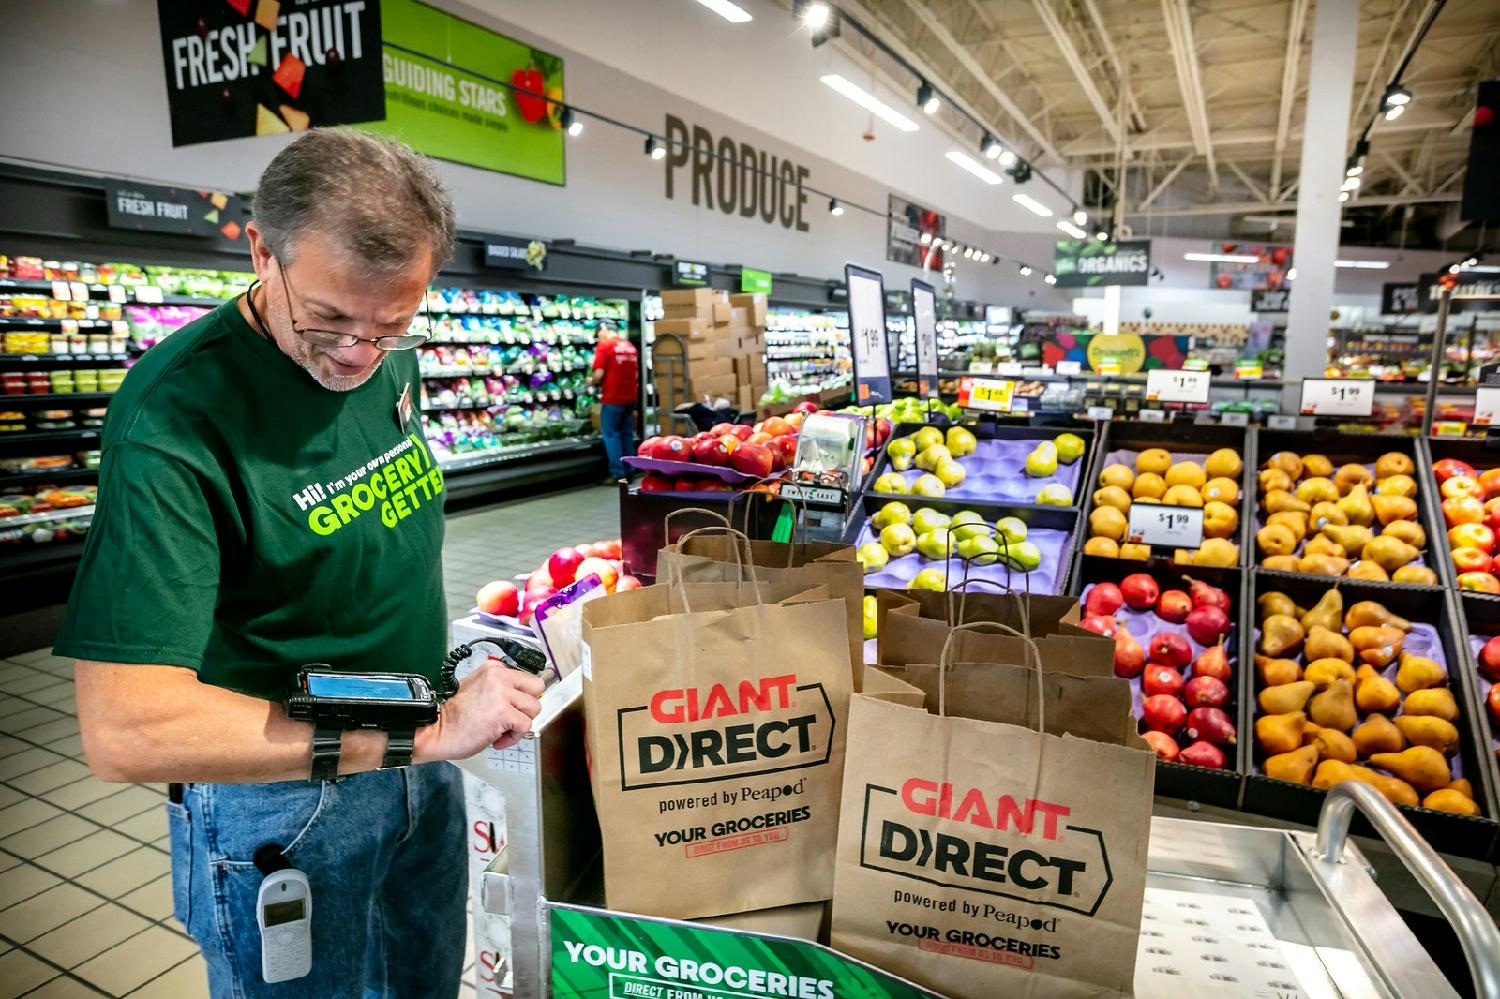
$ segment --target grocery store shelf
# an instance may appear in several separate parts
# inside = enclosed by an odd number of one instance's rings
[[[100,438],[99,430],[54,430],[13,433],[0,433],[0,454],[11,453],[35,453],[36,446],[53,447],[74,443],[84,445],[80,450],[97,449]],[[66,451],[71,449],[61,448]]]
[[[573,453],[591,450],[601,442],[597,435],[585,438],[572,438],[564,440],[538,442],[524,445],[504,446],[456,455],[446,459],[439,458],[438,463],[445,474],[469,471],[513,460],[555,454]]]
[[[114,366],[129,360],[129,354],[0,354],[0,370],[33,370],[62,367],[81,367]]]
[[[8,473],[0,473],[0,490],[15,486],[34,487],[53,484],[91,484],[97,481],[99,474],[98,468],[68,468]]]
[[[96,408],[108,404],[114,393],[47,393],[30,395],[10,395],[0,396],[0,409],[52,408],[57,409],[76,409],[81,407]]]
[[[6,517],[0,517],[0,540],[3,540],[6,531],[28,525],[39,524],[62,520],[75,520],[81,518],[91,518],[96,506],[92,504],[88,505]]]
[[[176,306],[198,306],[214,308],[232,299],[209,296],[173,295],[163,292],[158,302],[156,296],[147,294],[147,301],[139,300],[137,293],[140,288],[154,288],[154,285],[108,285],[92,283],[86,285],[90,294],[89,302],[121,304],[156,304]],[[0,295],[6,294],[31,292],[52,297],[53,281],[45,279],[26,279],[4,278],[0,280]],[[128,297],[126,301],[118,302],[108,297],[110,287],[125,288]],[[75,299],[62,299],[66,301],[78,301]],[[71,284],[78,282],[65,282]]]
[[[0,544],[0,572],[7,580],[34,586],[29,577],[22,581],[17,575],[23,570],[67,569],[77,563],[83,551],[82,536],[76,539],[56,540],[45,543],[14,543]],[[66,590],[62,590],[62,596],[66,596]]]

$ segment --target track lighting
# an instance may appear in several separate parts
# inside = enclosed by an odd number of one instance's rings
[[[1087,226],[1088,221],[1088,217],[1085,211],[1080,208],[1074,211],[1072,217],[1074,225],[1081,227]]]
[[[992,258],[991,254],[987,252],[982,252],[980,255],[980,263],[987,263],[991,262]]]
[[[1010,168],[1016,163],[1018,158],[1014,152],[1010,150],[1004,150],[998,158],[999,164],[1004,168]]]
[[[1049,285],[1055,285],[1057,279],[1053,274],[1049,273],[1043,277],[1044,282]]]
[[[1094,235],[1096,240],[1100,242],[1108,242],[1110,238],[1110,232],[1101,228]]]
[[[644,149],[646,154],[653,160],[659,160],[665,158],[667,151],[665,147],[659,142],[656,136],[652,135],[645,140]]]
[[[922,80],[917,91],[916,103],[924,113],[931,115],[939,109],[941,102],[935,90],[926,80]]]
[[[1461,268],[1459,264],[1454,264],[1449,266],[1448,273],[1456,275],[1460,272]]]
[[[1359,176],[1348,176],[1343,182],[1341,186],[1341,190],[1346,192],[1358,189],[1362,182]]]
[[[932,235],[926,232],[920,233],[919,241],[921,245],[926,246],[932,244]]]
[[[1025,277],[1031,275],[1032,269],[1029,265],[1021,264],[1018,270],[1021,276]]]
[[[1346,177],[1351,178],[1357,177],[1363,172],[1364,167],[1356,158],[1352,157],[1347,161],[1346,168]]]
[[[837,199],[830,199],[828,209],[830,214],[836,217],[843,215],[845,210],[843,206],[839,203]]]
[[[1347,190],[1341,190],[1338,196],[1339,203],[1346,203],[1350,198],[1350,191],[1346,189]]]
[[[1024,160],[1017,159],[1011,167],[1007,171],[1016,184],[1024,184],[1030,180],[1032,175],[1032,170],[1028,163]]]
[[[583,124],[577,117],[572,108],[564,106],[562,110],[560,122],[562,128],[569,136],[576,137],[583,131]]]
[[[1383,95],[1381,105],[1382,110],[1388,110],[1394,107],[1404,106],[1412,101],[1413,95],[1411,91],[1398,83],[1393,82],[1386,89]]]
[[[988,133],[986,133],[981,144],[981,152],[986,159],[998,159],[1004,150],[998,140]]]
[[[1390,107],[1385,112],[1385,120],[1389,122],[1399,118],[1405,109],[1405,105],[1398,104]]]
[[[804,25],[812,29],[817,30],[826,27],[831,20],[832,12],[828,4],[817,0],[794,0],[794,15],[800,19]]]

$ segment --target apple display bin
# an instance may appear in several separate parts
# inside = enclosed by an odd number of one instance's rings
[[[1446,554],[1446,529],[1438,530],[1443,525],[1437,502],[1438,494],[1426,451],[1419,440],[1411,437],[1379,434],[1342,434],[1327,430],[1311,431],[1262,430],[1257,431],[1256,451],[1259,462],[1263,463],[1278,452],[1289,451],[1298,455],[1315,454],[1328,456],[1336,472],[1342,464],[1355,463],[1371,467],[1379,456],[1393,452],[1404,454],[1413,459],[1415,470],[1412,477],[1417,483],[1418,522],[1427,534],[1428,545],[1415,564],[1431,567],[1448,586],[1456,586],[1451,571],[1451,561]],[[1253,482],[1253,515],[1249,531],[1252,561],[1258,565],[1261,556],[1253,546],[1254,532],[1265,525],[1258,482]],[[1397,589],[1408,588],[1408,584],[1361,580],[1352,581]],[[1305,539],[1296,549],[1299,554],[1305,545]],[[1329,577],[1342,580],[1348,577]]]
[[[1080,490],[1087,485],[1087,468],[1094,449],[1095,433],[1090,427],[1009,425],[982,422],[964,427],[976,436],[978,444],[973,454],[957,459],[967,472],[964,482],[946,491],[944,498],[970,506],[977,503],[1004,504],[1033,504],[1038,491],[1050,484],[1062,484],[1070,489],[1077,505]],[[1086,445],[1084,454],[1070,465],[1059,462],[1055,475],[1038,478],[1027,476],[1024,467],[1026,457],[1038,443],[1052,440],[1065,433],[1071,433],[1083,439]],[[904,499],[904,494],[874,492],[873,485],[880,475],[892,471],[887,441],[873,470],[869,492],[885,500]],[[891,440],[907,436],[921,429],[925,424],[900,424],[894,428]],[[902,474],[908,486],[925,472],[914,466]],[[926,502],[926,497],[912,497],[913,501]]]
[[[667,544],[673,543],[685,533],[704,527],[722,526],[722,522],[699,513],[686,513],[673,517],[669,527],[665,519],[678,510],[707,509],[729,519],[737,530],[746,530],[747,507],[749,519],[748,536],[758,540],[770,539],[782,507],[781,503],[757,502],[755,496],[747,497],[741,492],[641,492],[638,488],[620,485],[620,519],[623,560],[643,583],[654,583],[657,553]]]
[[[1363,599],[1380,602],[1421,628],[1412,632],[1431,644],[1426,653],[1445,667],[1461,715],[1455,726],[1461,735],[1454,776],[1470,780],[1482,816],[1473,817],[1402,805],[1397,808],[1435,849],[1455,856],[1484,860],[1492,855],[1499,830],[1496,789],[1487,736],[1480,727],[1480,707],[1474,685],[1475,676],[1468,666],[1466,642],[1453,592],[1444,589],[1257,570],[1252,575],[1247,603],[1251,615],[1242,618],[1251,654],[1259,644],[1254,609],[1261,594],[1280,591],[1304,608],[1311,608],[1330,587],[1338,585],[1346,608]],[[1248,767],[1241,807],[1244,811],[1304,824],[1314,823],[1328,791],[1267,777],[1260,771],[1266,754],[1255,745],[1253,723],[1260,713],[1257,698],[1260,689],[1252,670],[1248,674],[1241,736],[1248,744]],[[1355,821],[1358,835],[1369,835],[1369,829]],[[1388,678],[1394,677],[1394,665],[1381,673]]]
[[[1433,469],[1438,461],[1449,458],[1464,461],[1480,472],[1500,466],[1500,437],[1488,438],[1429,437],[1421,442],[1428,455],[1423,478],[1418,479],[1420,491],[1432,490],[1433,527],[1438,528],[1438,534],[1429,544],[1432,554],[1431,562],[1447,586],[1456,587],[1458,572],[1452,561],[1450,548],[1447,538],[1447,525],[1441,510],[1441,497]]]
[[[1117,582],[1138,571],[1153,577],[1162,591],[1189,588],[1188,577],[1223,589],[1233,602],[1229,617],[1234,628],[1225,644],[1233,672],[1229,685],[1232,701],[1225,710],[1236,726],[1238,743],[1224,748],[1228,766],[1220,770],[1157,760],[1155,794],[1231,809],[1238,809],[1243,779],[1248,770],[1245,707],[1253,669],[1244,623],[1253,619],[1246,615],[1245,571],[1235,568],[1193,567],[1173,564],[1166,559],[1153,559],[1149,563],[1078,554],[1068,594],[1081,598],[1096,582]],[[1131,628],[1133,636],[1145,646],[1147,636],[1167,630],[1187,638],[1196,658],[1207,648],[1191,639],[1185,625],[1172,624],[1157,618],[1152,610],[1135,611],[1123,606],[1115,616],[1128,626],[1140,622],[1143,626]],[[1141,678],[1131,679],[1132,712],[1141,718]],[[1179,745],[1185,748],[1190,740],[1179,739]],[[1149,621],[1149,632],[1143,625]]]
[[[1158,423],[1113,420],[1106,422],[1080,495],[1077,500],[1083,511],[1079,544],[1080,550],[1089,537],[1088,519],[1096,507],[1092,496],[1099,487],[1099,475],[1112,461],[1122,461],[1134,469],[1134,457],[1142,451],[1152,448],[1160,448],[1172,453],[1174,461],[1203,457],[1222,448],[1234,449],[1241,457],[1243,467],[1240,478],[1239,529],[1231,539],[1240,547],[1240,566],[1245,565],[1253,540],[1253,532],[1249,526],[1253,519],[1255,458],[1253,436],[1245,428],[1196,423],[1186,420]]]
[[[1481,989],[1500,986],[1500,936],[1477,900],[1387,802],[1362,785],[1331,792],[1316,834],[1162,817],[1152,818],[1145,909],[1136,965],[1135,993],[1150,999],[1177,999],[1184,995],[1292,994],[1440,997],[1457,995],[1373,879],[1362,851],[1347,839],[1351,811],[1357,807],[1431,894],[1456,932]],[[576,989],[553,986],[553,931],[583,918],[635,920],[628,947],[649,952],[657,940],[672,935],[714,934],[690,954],[697,961],[746,948],[766,955],[770,946],[808,947],[788,938],[665,920],[647,919],[655,933],[639,932],[643,917],[602,908],[602,854],[585,757],[582,677],[577,671],[547,691],[532,735],[508,751],[488,751],[458,764],[470,776],[501,791],[508,823],[508,847],[483,873],[476,912],[508,918],[512,959],[510,991],[486,988],[479,994],[529,999],[581,995]],[[836,995],[934,995],[907,984],[906,991],[878,992],[836,988]],[[827,948],[817,948],[819,965],[854,960]],[[617,976],[597,995],[624,996],[624,980]],[[718,997],[724,990],[689,984],[687,991]]]
[[[1500,600],[1486,595],[1464,592],[1458,595],[1461,622],[1464,629],[1459,668],[1472,683],[1476,700],[1474,715],[1481,766],[1487,767],[1498,798],[1500,798],[1500,723],[1489,715],[1486,705],[1490,690],[1496,685],[1480,675],[1477,668],[1479,652],[1492,637],[1500,634]],[[1497,836],[1493,861],[1500,864],[1500,836]]]

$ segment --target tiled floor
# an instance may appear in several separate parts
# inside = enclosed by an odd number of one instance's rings
[[[164,786],[107,785],[92,778],[84,764],[73,696],[72,663],[42,650],[0,661],[0,999],[25,996],[41,999],[98,995],[190,999],[207,995],[206,976],[195,946],[172,917]],[[446,595],[452,617],[464,614],[473,606],[475,590],[490,580],[528,572],[558,546],[613,537],[619,534],[617,492],[596,486],[455,514],[449,520],[445,554]],[[470,970],[460,996],[473,996]]]

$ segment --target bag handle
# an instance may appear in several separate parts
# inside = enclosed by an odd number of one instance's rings
[[[702,507],[684,507],[668,512],[663,520],[663,535],[664,543],[671,543],[670,526],[674,518],[686,514],[697,514],[719,522],[726,528],[733,527],[726,516],[714,510]]]
[[[954,642],[958,633],[964,631],[975,631],[986,628],[1021,638],[1025,644],[1037,682],[1037,699],[1038,715],[1037,730],[1039,734],[1045,734],[1044,705],[1044,676],[1040,651],[1034,640],[1020,631],[998,622],[982,621],[958,625],[950,630],[939,657],[939,717],[946,717],[946,678],[950,668]]]
[[[742,489],[731,495],[729,502],[729,514],[732,519],[735,506],[742,496],[746,499],[742,524],[742,529],[747,536],[749,532],[753,498],[757,496],[773,496],[778,499],[791,504],[795,515],[799,501],[802,515],[799,521],[794,515],[794,526],[792,540],[792,545],[788,545],[786,569],[793,568],[795,551],[793,545],[800,543],[807,543],[809,536],[808,518],[809,508],[805,496],[785,497],[778,492],[774,494],[758,490]],[[758,479],[753,485],[767,485],[786,484],[784,479],[774,475]],[[802,538],[798,539],[798,527]]]
[[[729,526],[709,525],[686,533],[679,538],[678,545],[683,546],[693,538],[698,536],[725,535],[731,539],[730,547],[734,555],[740,578],[739,582],[743,584],[747,575],[757,604],[763,604],[750,546],[750,540],[747,535]],[[664,581],[670,588],[675,581],[685,612],[692,613],[687,598],[680,562],[673,562],[675,578]]]

